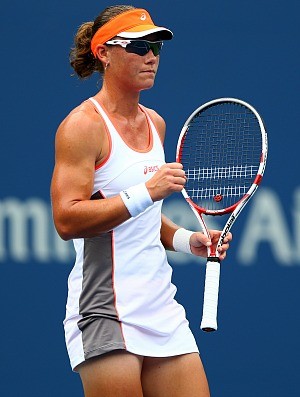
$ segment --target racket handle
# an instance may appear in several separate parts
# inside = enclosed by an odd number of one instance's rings
[[[200,327],[204,332],[209,332],[217,330],[217,318],[218,296],[219,289],[220,269],[220,260],[216,257],[212,257],[207,260],[206,269],[205,282],[204,293],[203,312],[202,319]]]

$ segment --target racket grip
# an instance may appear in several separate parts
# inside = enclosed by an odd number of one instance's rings
[[[207,260],[206,269],[205,281],[204,294],[203,311],[202,320],[200,326],[201,329],[206,332],[209,332],[217,330],[217,318],[218,296],[219,289],[220,269],[220,260],[216,257],[212,257]]]

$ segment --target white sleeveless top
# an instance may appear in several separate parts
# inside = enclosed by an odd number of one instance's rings
[[[90,239],[77,239],[73,241],[76,251],[76,263],[69,277],[69,289],[65,325],[67,346],[73,368],[86,358],[82,344],[82,331],[87,323],[96,316],[117,320],[121,325],[122,336],[126,350],[144,356],[169,356],[198,351],[195,341],[190,331],[183,307],[175,301],[176,287],[171,283],[172,269],[168,263],[165,250],[160,239],[162,201],[158,201],[137,216],[131,218],[104,235]],[[119,192],[132,186],[149,180],[165,162],[164,152],[161,140],[152,121],[144,108],[140,107],[147,117],[150,137],[149,149],[142,151],[137,151],[127,145],[117,131],[104,110],[95,99],[90,98],[106,125],[110,143],[110,156],[95,171],[93,195],[91,199],[101,199],[116,196]],[[84,345],[93,345],[90,335],[84,341]],[[79,338],[74,343],[75,333]]]

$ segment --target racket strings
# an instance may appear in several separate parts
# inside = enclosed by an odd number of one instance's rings
[[[260,126],[256,116],[247,108],[238,104],[222,103],[206,109],[195,116],[189,123],[181,148],[181,159],[187,178],[185,189],[191,199],[203,207],[210,209],[219,209],[228,207],[234,204],[245,195],[251,186],[259,168],[262,147]]]
[[[247,186],[229,186],[221,189],[219,188],[214,188],[196,189],[188,190],[189,196],[194,199],[199,200],[205,200],[214,198],[220,195],[223,197],[221,198],[230,197],[240,197],[245,195],[249,189],[249,187]]]
[[[188,180],[198,181],[200,187],[196,189],[188,189],[189,196],[197,199],[198,200],[214,198],[219,195],[223,197],[240,197],[245,195],[249,189],[249,185],[242,184],[240,185],[222,186],[214,187],[211,186],[202,188],[200,184],[201,183],[206,180],[210,181],[213,179],[217,180],[226,178],[230,179],[239,178],[242,182],[247,178],[253,179],[257,174],[258,166],[249,166],[218,167],[201,169],[189,169],[185,170],[186,174]]]
[[[232,178],[249,178],[247,177],[253,178],[256,174],[259,166],[249,165],[241,166],[222,167],[218,167],[202,168],[204,169],[197,168],[189,169],[185,170],[187,178],[190,179],[198,180],[198,181],[206,179]]]

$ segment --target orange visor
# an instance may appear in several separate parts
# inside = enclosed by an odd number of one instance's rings
[[[123,38],[132,39],[143,37],[153,33],[158,33],[158,40],[172,40],[173,34],[170,30],[163,27],[159,27],[154,24],[148,12],[143,9],[132,9],[116,16],[106,23],[100,28],[98,30],[93,37],[91,43],[91,50],[95,57],[98,44],[104,44],[109,40],[116,36],[119,36]]]

